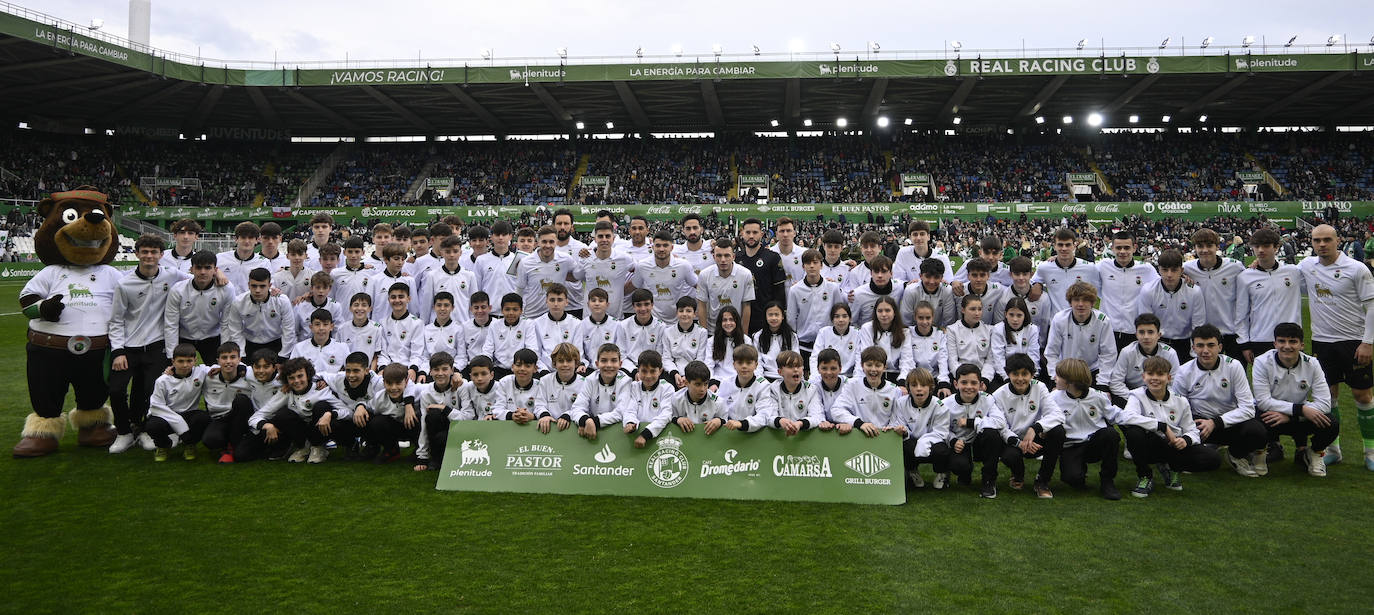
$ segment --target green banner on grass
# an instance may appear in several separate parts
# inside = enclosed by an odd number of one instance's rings
[[[700,427],[689,434],[672,425],[642,449],[633,448],[634,436],[624,434],[619,425],[607,426],[595,441],[578,437],[574,429],[541,434],[533,424],[520,426],[510,422],[462,421],[451,424],[448,444],[437,484],[439,490],[802,501],[872,504],[901,504],[905,502],[901,438],[892,432],[871,439],[856,431],[846,435],[810,431],[791,437],[770,428],[753,434],[722,430],[708,437]]]

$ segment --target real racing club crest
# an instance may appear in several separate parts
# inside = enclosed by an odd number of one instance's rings
[[[1229,386],[1229,379],[1225,377],[1223,377],[1220,381],[1220,386],[1223,388],[1228,388]]]

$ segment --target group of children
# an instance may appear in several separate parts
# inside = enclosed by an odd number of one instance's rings
[[[1065,484],[1085,488],[1088,464],[1099,464],[1099,493],[1110,500],[1121,497],[1114,483],[1122,436],[1137,471],[1136,496],[1149,496],[1156,482],[1181,490],[1180,473],[1216,469],[1224,458],[1243,476],[1267,474],[1266,447],[1283,435],[1293,437],[1306,472],[1321,477],[1339,426],[1322,368],[1302,351],[1304,333],[1286,300],[1261,293],[1225,304],[1205,296],[1225,285],[1239,286],[1249,272],[1224,259],[1188,269],[1177,251],[1165,251],[1156,268],[1133,261],[1134,239],[1118,234],[1115,259],[1093,264],[1072,257],[1076,237],[1065,228],[1055,236],[1066,252],[1034,268],[1024,256],[1002,265],[993,241],[949,278],[949,260],[931,250],[924,222],[912,225],[913,246],[899,255],[902,281],[871,235],[860,236],[861,264],[839,261],[844,237],[834,230],[822,237],[823,249],[793,250],[801,269],[783,300],[755,306],[750,282],[733,275],[729,240],[718,240],[713,260],[682,257],[670,233],[616,238],[612,221],[597,220],[591,247],[571,238],[572,215],[560,212],[555,225],[532,232],[513,248],[509,223],[468,227],[466,245],[446,222],[412,233],[380,224],[372,230],[377,250],[369,256],[359,238],[329,244],[332,219],[315,217],[312,242],[290,241],[283,257],[277,225],[239,224],[235,250],[218,255],[192,250],[200,228],[191,220],[175,224],[175,248],[165,255],[160,238],[138,240],[139,270],[124,279],[111,322],[112,398],[120,434],[111,453],[142,443],[163,461],[178,444],[190,460],[201,442],[227,463],[281,457],[298,462],[323,463],[332,446],[347,457],[392,462],[412,443],[415,470],[438,468],[452,420],[509,420],[547,432],[572,428],[588,439],[616,424],[641,447],[672,422],[687,431],[745,430],[898,432],[903,438],[909,481],[924,486],[919,464],[933,465],[935,489],[972,481],[974,465],[981,464],[979,494],[996,497],[999,462],[1009,468],[1011,488],[1024,488],[1025,458],[1042,460],[1031,489],[1044,499],[1056,465]],[[163,303],[133,291],[143,285],[162,289]],[[762,326],[748,332],[750,310],[763,310]],[[1260,273],[1277,272],[1261,253]],[[146,391],[146,420],[135,407]],[[1244,369],[1254,360],[1254,388]]]

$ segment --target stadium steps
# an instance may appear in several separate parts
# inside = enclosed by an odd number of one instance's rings
[[[319,166],[302,186],[295,200],[291,205],[293,209],[310,203],[312,197],[318,188],[322,186],[333,174],[339,163],[351,156],[358,147],[356,143],[342,143],[322,160]]]
[[[401,199],[404,203],[417,200],[427,184],[428,178],[432,175],[435,168],[439,162],[439,155],[435,154],[426,161]]]
[[[116,222],[121,231],[125,231],[136,237],[143,234],[150,234],[158,236],[168,240],[172,239],[171,233],[153,224],[123,215],[116,215]],[[125,232],[121,232],[121,236],[125,236]]]
[[[570,181],[568,191],[570,195],[580,184],[581,179],[586,173],[588,169],[591,157],[590,153],[583,153],[579,159],[578,164]]]
[[[1089,158],[1087,161],[1089,169],[1097,176],[1099,182],[1106,193],[1111,196],[1115,196],[1115,192],[1105,173],[1101,170],[1093,159]]]
[[[739,171],[737,161],[736,152],[730,153],[729,168],[730,172],[732,189],[730,195],[739,195]]]
[[[1263,173],[1266,184],[1270,186],[1276,194],[1281,195],[1286,194],[1287,191],[1277,178],[1266,169],[1257,157],[1247,151],[1243,153],[1243,157],[1257,169]]]
[[[882,153],[885,163],[883,176],[889,178],[890,192],[892,196],[897,197],[902,196],[902,183],[900,175],[894,177],[892,173],[893,169],[893,161],[894,157],[891,150],[884,150]]]

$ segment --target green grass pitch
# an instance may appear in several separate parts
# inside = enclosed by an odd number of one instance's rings
[[[0,457],[0,554],[0,612],[303,612],[879,612],[944,610],[954,612],[1357,612],[1371,608],[1374,584],[1365,574],[1374,554],[1374,472],[1365,471],[1349,393],[1343,394],[1345,463],[1331,467],[1327,479],[1308,478],[1287,457],[1264,478],[1247,480],[1228,470],[1185,476],[1183,493],[1159,489],[1151,498],[1107,502],[1054,481],[1052,502],[1008,489],[1003,468],[997,500],[980,500],[972,488],[912,491],[904,507],[437,492],[434,473],[414,473],[405,463],[379,467],[332,460],[318,467],[268,462],[219,467],[204,451],[197,461],[154,464],[148,451],[115,456],[77,448],[70,433],[58,455],[30,461]],[[0,285],[0,444],[13,445],[29,408],[24,373],[24,317],[17,314],[18,281]],[[1116,485],[1125,493],[1133,484],[1133,466],[1123,461]]]

